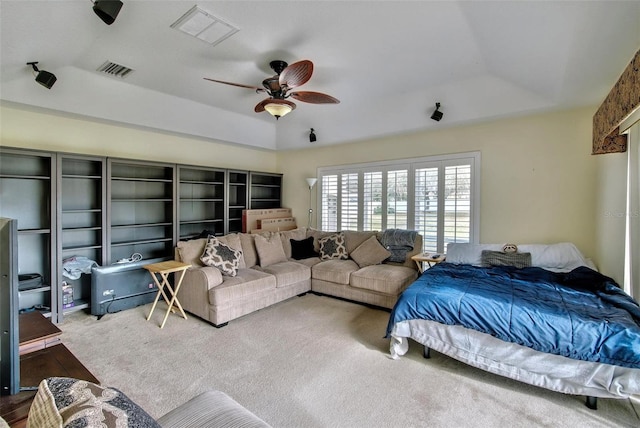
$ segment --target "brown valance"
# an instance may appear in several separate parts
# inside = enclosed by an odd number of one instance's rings
[[[593,116],[593,139],[592,154],[614,153],[625,152],[627,148],[627,135],[619,135],[619,124],[640,105],[640,51],[638,51],[599,108]]]

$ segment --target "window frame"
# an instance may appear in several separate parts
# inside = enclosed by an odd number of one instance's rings
[[[338,203],[335,212],[336,220],[333,224],[337,224],[335,230],[343,230],[342,225],[342,184],[341,175],[346,174],[357,174],[358,179],[357,218],[357,230],[362,232],[365,221],[364,204],[364,173],[382,172],[382,187],[381,216],[382,225],[388,225],[388,202],[387,197],[388,175],[389,171],[407,170],[407,229],[415,230],[416,221],[415,210],[415,174],[417,169],[437,167],[439,176],[444,176],[445,167],[464,165],[470,165],[471,171],[470,199],[469,242],[479,244],[480,214],[480,201],[481,153],[477,151],[460,153],[374,162],[322,167],[317,168],[318,187],[316,195],[317,217],[317,225],[321,230],[324,221],[323,192],[323,176],[337,176],[337,192],[336,199]],[[437,234],[438,252],[445,252],[444,243],[444,224],[440,224]]]

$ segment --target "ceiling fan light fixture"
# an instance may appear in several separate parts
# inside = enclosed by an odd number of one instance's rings
[[[268,112],[278,120],[279,118],[284,116],[291,112],[296,107],[294,103],[286,100],[273,99],[268,103],[264,105],[264,109]]]

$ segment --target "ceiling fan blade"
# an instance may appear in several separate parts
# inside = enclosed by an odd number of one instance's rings
[[[300,86],[307,82],[311,78],[313,71],[313,63],[308,60],[303,60],[290,65],[283,70],[279,77],[279,82],[281,86],[285,85],[289,88]]]
[[[251,89],[258,91],[264,91],[264,89],[256,86],[246,85],[237,83],[229,82],[218,80],[207,78],[206,77],[203,79],[210,81],[239,87]]]
[[[339,100],[329,95],[323,93],[311,91],[302,91],[298,92],[293,92],[289,94],[289,96],[299,101],[315,104],[337,104],[341,102]]]

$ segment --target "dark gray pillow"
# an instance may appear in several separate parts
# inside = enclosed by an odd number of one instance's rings
[[[483,250],[481,254],[481,264],[483,267],[500,266],[513,266],[518,268],[531,267],[531,253],[507,253],[499,251]]]
[[[314,238],[315,237],[311,236],[305,239],[299,240],[290,239],[290,242],[292,254],[292,258],[296,260],[300,260],[309,258],[318,257],[319,255],[314,248]]]

